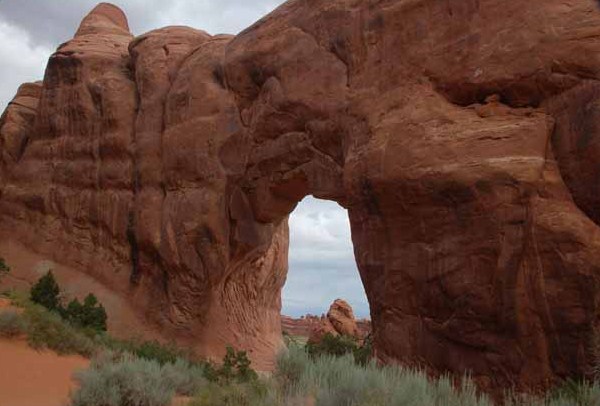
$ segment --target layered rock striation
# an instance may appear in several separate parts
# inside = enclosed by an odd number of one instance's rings
[[[168,27],[134,38],[120,9],[101,3],[83,21],[76,35],[50,58],[42,84],[25,84],[0,120],[0,229],[4,234],[81,269],[124,296],[148,319],[172,338],[191,345],[201,354],[220,357],[226,343],[249,350],[260,369],[268,367],[281,343],[280,292],[286,278],[288,241],[287,216],[305,195],[334,200],[349,210],[356,259],[371,307],[375,351],[379,359],[429,367],[439,372],[471,373],[483,386],[543,386],[560,377],[578,377],[590,372],[593,339],[600,312],[599,144],[600,12],[592,0],[530,2],[490,0],[437,1],[427,0],[291,0],[237,36],[213,36],[190,28]]]

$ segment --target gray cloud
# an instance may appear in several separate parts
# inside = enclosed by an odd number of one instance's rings
[[[51,48],[35,43],[28,32],[18,26],[8,23],[0,17],[0,62],[0,76],[2,80],[0,88],[0,111],[2,111],[8,103],[14,96],[20,84],[42,79],[47,60],[52,52]]]
[[[340,296],[346,299],[355,307],[356,313],[361,316],[368,316],[368,306],[354,260],[347,214],[343,209],[335,203],[306,198],[291,216],[290,271],[283,295],[284,312],[293,315],[325,312],[332,301]],[[72,37],[83,17],[97,4],[98,0],[0,0],[0,75],[2,82],[0,89],[0,110],[12,99],[20,83],[42,79],[47,60],[56,47]],[[236,33],[246,28],[279,5],[283,0],[173,0],[116,0],[112,2],[122,8],[127,14],[132,32],[136,35],[167,25],[187,25],[212,33]]]
[[[0,69],[2,84],[0,91],[0,109],[4,109],[7,103],[11,100],[20,84],[24,82],[41,80],[48,57],[59,45],[72,37],[84,16],[100,1],[97,0],[0,0],[0,55],[2,62]],[[111,2],[122,8],[127,15],[132,33],[139,35],[156,28],[171,25],[185,25],[204,30],[212,34],[225,33],[235,34],[249,26],[281,4],[282,0],[255,0],[250,3],[245,0],[115,0]]]

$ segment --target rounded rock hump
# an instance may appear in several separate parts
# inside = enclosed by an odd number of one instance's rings
[[[100,3],[83,19],[75,35],[75,37],[92,34],[102,34],[131,35],[126,14],[118,7],[109,3]]]

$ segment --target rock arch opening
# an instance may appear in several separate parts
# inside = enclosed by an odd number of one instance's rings
[[[289,217],[289,247],[287,279],[282,292],[282,314],[296,318],[309,314],[318,316],[326,312],[332,302],[340,297],[352,305],[356,318],[370,318],[368,302],[354,256],[348,212],[335,202],[317,199],[309,195],[301,201]]]

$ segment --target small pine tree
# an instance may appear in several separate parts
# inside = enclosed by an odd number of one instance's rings
[[[66,308],[62,309],[61,313],[63,317],[75,326],[92,330],[96,332],[107,331],[107,315],[104,308],[93,294],[89,294],[84,300],[83,304],[80,303],[78,299],[74,299],[68,304]]]
[[[60,310],[60,289],[51,271],[49,271],[46,275],[39,279],[37,283],[31,288],[30,297],[32,301],[52,311]]]
[[[104,307],[98,301],[94,294],[90,294],[84,299],[83,308],[83,317],[82,324],[84,327],[88,327],[96,331],[107,331],[107,315]]]

